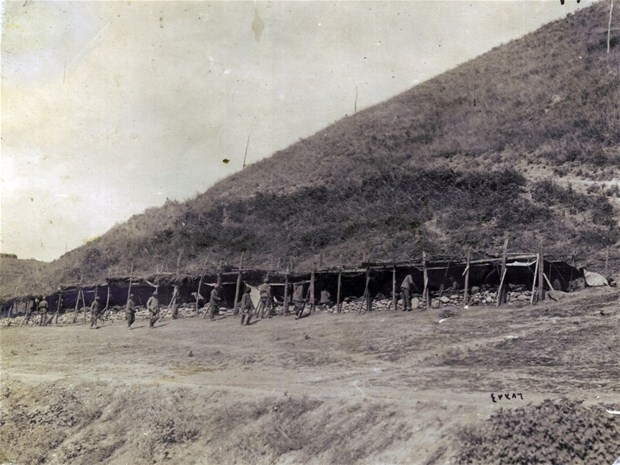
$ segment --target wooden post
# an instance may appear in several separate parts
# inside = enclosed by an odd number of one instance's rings
[[[507,258],[508,239],[505,239],[503,249],[502,259],[501,264],[500,279],[500,283],[497,292],[497,306],[499,307],[501,304],[506,302],[505,296],[506,298],[504,287],[504,282],[507,270],[506,262]]]
[[[107,289],[106,304],[104,309],[102,313],[106,318],[107,321],[107,314],[109,306],[110,294],[110,286],[108,281],[107,285]]]
[[[370,277],[370,266],[366,266],[366,272],[365,289],[364,291],[362,305],[360,305],[360,313],[364,313],[372,310],[372,303],[370,297],[369,287]],[[365,302],[365,310],[362,312],[363,307]]]
[[[81,287],[79,287],[77,292],[76,299],[74,314],[73,323],[75,324],[77,321],[78,316],[79,312],[79,302],[81,291]]]
[[[126,304],[126,308],[127,308],[131,294],[132,283],[133,275],[133,262],[131,265],[129,282],[128,286],[128,290]]]
[[[313,312],[315,311],[315,270],[313,266],[311,273],[311,279],[309,292],[310,304],[310,311]]]
[[[465,276],[463,305],[466,309],[468,307],[469,293],[469,274],[470,268],[471,250],[468,250],[466,258],[466,268],[464,272]]]
[[[54,322],[57,326],[58,322],[59,312],[60,312],[62,305],[62,291],[59,291],[58,296],[57,308],[56,313],[54,317],[55,321]]]
[[[83,321],[86,321],[87,313],[86,309],[87,307],[85,299],[85,297],[83,289],[81,289],[82,303],[85,310],[83,316]]]
[[[538,269],[538,293],[539,301],[543,301],[545,299],[544,280],[544,256],[543,251],[542,240],[539,249],[539,259],[540,261]]]
[[[337,288],[337,303],[336,301],[337,309],[337,313],[341,313],[342,309],[341,294],[341,290],[342,270],[342,266],[340,266],[339,269],[338,273]]]
[[[535,294],[536,284],[538,277],[538,271],[540,259],[540,255],[537,256],[537,257],[533,280],[532,285],[531,294],[530,305],[533,305],[534,301]]]
[[[200,277],[198,287],[196,293],[196,299],[195,310],[197,314],[199,310],[198,305],[201,288],[204,276],[206,272],[206,268],[208,261],[208,255],[204,262],[201,276]]]
[[[239,298],[239,293],[241,288],[242,278],[242,270],[243,266],[244,252],[242,252],[240,259],[236,285],[234,301],[234,309],[233,311],[234,315],[237,315],[239,311],[239,307],[240,303]]]
[[[428,280],[429,282],[426,257],[426,253],[427,252],[423,251],[422,259],[423,265],[423,276],[424,284],[423,295],[423,299],[425,303],[425,309],[429,311],[430,305],[430,293],[428,287]]]
[[[285,275],[284,293],[283,314],[288,316],[289,312],[289,296],[288,292],[289,288],[289,270],[287,267]]]
[[[397,309],[396,288],[396,266],[397,265],[393,264],[392,281],[392,304],[394,311],[399,310]]]

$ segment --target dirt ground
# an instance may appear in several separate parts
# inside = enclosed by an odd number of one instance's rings
[[[364,314],[335,314],[324,311],[299,320],[281,315],[241,327],[238,318],[227,312],[212,321],[199,317],[165,320],[150,330],[147,320],[138,320],[131,331],[120,321],[108,321],[99,329],[89,329],[88,324],[40,327],[15,325],[1,327],[0,463],[29,464],[341,464],[612,464],[620,455],[620,416],[606,411],[620,409],[620,292],[614,288],[584,290],[574,294],[557,294],[559,302],[547,301],[535,305],[479,306],[459,311],[454,317],[447,309],[412,312],[376,311]]]

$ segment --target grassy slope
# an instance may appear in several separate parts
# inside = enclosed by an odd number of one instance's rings
[[[618,214],[614,207],[619,191],[608,181],[620,178],[620,56],[615,36],[611,54],[606,53],[607,4],[600,3],[490,52],[390,100],[349,117],[223,181],[195,199],[181,204],[172,201],[160,209],[151,209],[114,228],[98,240],[67,254],[50,266],[50,282],[76,281],[80,273],[90,280],[109,274],[127,274],[132,261],[140,271],[154,271],[160,263],[173,271],[179,252],[183,249],[183,268],[198,268],[207,254],[215,264],[221,258],[234,264],[244,249],[248,264],[275,265],[278,259],[309,264],[322,252],[326,263],[335,263],[342,254],[344,261],[359,261],[365,252],[374,259],[404,258],[422,251],[460,253],[463,247],[472,246],[482,251],[496,251],[507,232],[515,248],[533,248],[541,238],[552,250],[587,255],[617,241]],[[598,182],[584,192],[584,182]]]
[[[1,285],[0,292],[0,298],[17,294],[20,295],[35,291],[30,287],[40,285],[40,275],[46,264],[42,262],[31,259],[27,260],[4,256],[0,257],[0,281]]]

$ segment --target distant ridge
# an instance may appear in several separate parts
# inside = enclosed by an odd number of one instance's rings
[[[247,266],[273,267],[293,262],[300,266],[312,266],[320,253],[325,264],[360,262],[363,255],[378,260],[400,260],[426,252],[462,254],[466,248],[497,253],[506,236],[515,250],[534,250],[542,240],[547,249],[593,261],[611,245],[611,259],[618,258],[620,177],[620,38],[615,30],[607,53],[608,4],[602,1],[489,52],[385,102],[345,118],[315,134],[223,180],[204,193],[185,203],[170,201],[160,208],[153,208],[112,229],[102,237],[68,253],[45,268],[44,276],[49,286],[128,273],[132,264],[137,271],[154,272],[159,266],[175,271],[178,260],[182,269],[200,270],[208,256],[210,263],[237,263],[243,250]],[[617,8],[612,21],[618,22]]]

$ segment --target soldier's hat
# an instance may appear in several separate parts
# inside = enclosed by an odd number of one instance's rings
[[[101,298],[97,295],[96,297],[95,295],[95,299],[98,300]]]

